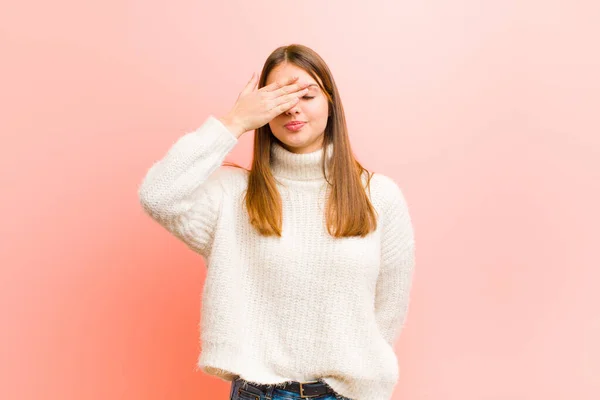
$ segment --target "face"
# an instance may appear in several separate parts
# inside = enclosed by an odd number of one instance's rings
[[[329,104],[326,96],[317,83],[305,70],[291,63],[282,63],[270,71],[266,81],[266,86],[277,81],[282,81],[292,76],[299,76],[298,83],[310,83],[309,90],[291,109],[274,118],[269,124],[274,136],[282,143],[285,148],[294,153],[307,153],[315,151],[321,148],[323,144],[324,133],[328,120]],[[293,129],[285,125],[291,121],[300,121],[305,123],[299,128]]]

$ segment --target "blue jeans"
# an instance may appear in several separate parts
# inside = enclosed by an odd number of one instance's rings
[[[231,382],[230,400],[313,400],[352,400],[335,393],[329,393],[317,397],[307,398],[302,398],[299,393],[287,391],[273,386],[259,385],[249,383],[240,378],[238,378]]]

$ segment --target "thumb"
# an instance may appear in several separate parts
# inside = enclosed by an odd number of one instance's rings
[[[246,94],[252,91],[256,85],[257,82],[255,78],[256,73],[254,71],[250,80],[246,85],[240,94],[241,95]]]

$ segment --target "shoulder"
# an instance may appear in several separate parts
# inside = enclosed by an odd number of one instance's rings
[[[222,165],[218,168],[211,174],[210,179],[214,180],[218,180],[224,183],[226,182],[240,180],[247,180],[248,171],[244,168],[230,165]]]
[[[213,190],[218,190],[230,194],[231,194],[246,188],[248,177],[248,172],[245,168],[228,165],[221,165],[211,173],[204,186]]]
[[[379,209],[384,210],[392,206],[405,205],[405,197],[401,186],[394,179],[387,175],[381,173],[373,172],[370,179],[369,184],[371,200],[375,207]],[[367,182],[368,178],[367,176],[363,181]]]
[[[383,228],[389,238],[395,238],[402,237],[408,243],[414,241],[414,233],[411,213],[401,186],[392,178],[383,174],[375,173],[371,180],[373,191],[373,202],[377,201],[378,206],[374,204],[381,218]]]

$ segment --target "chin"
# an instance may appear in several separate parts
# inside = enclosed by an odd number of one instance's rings
[[[301,134],[288,134],[284,136],[284,140],[282,140],[282,142],[291,146],[299,147],[308,145],[308,144],[312,143],[312,140]]]

